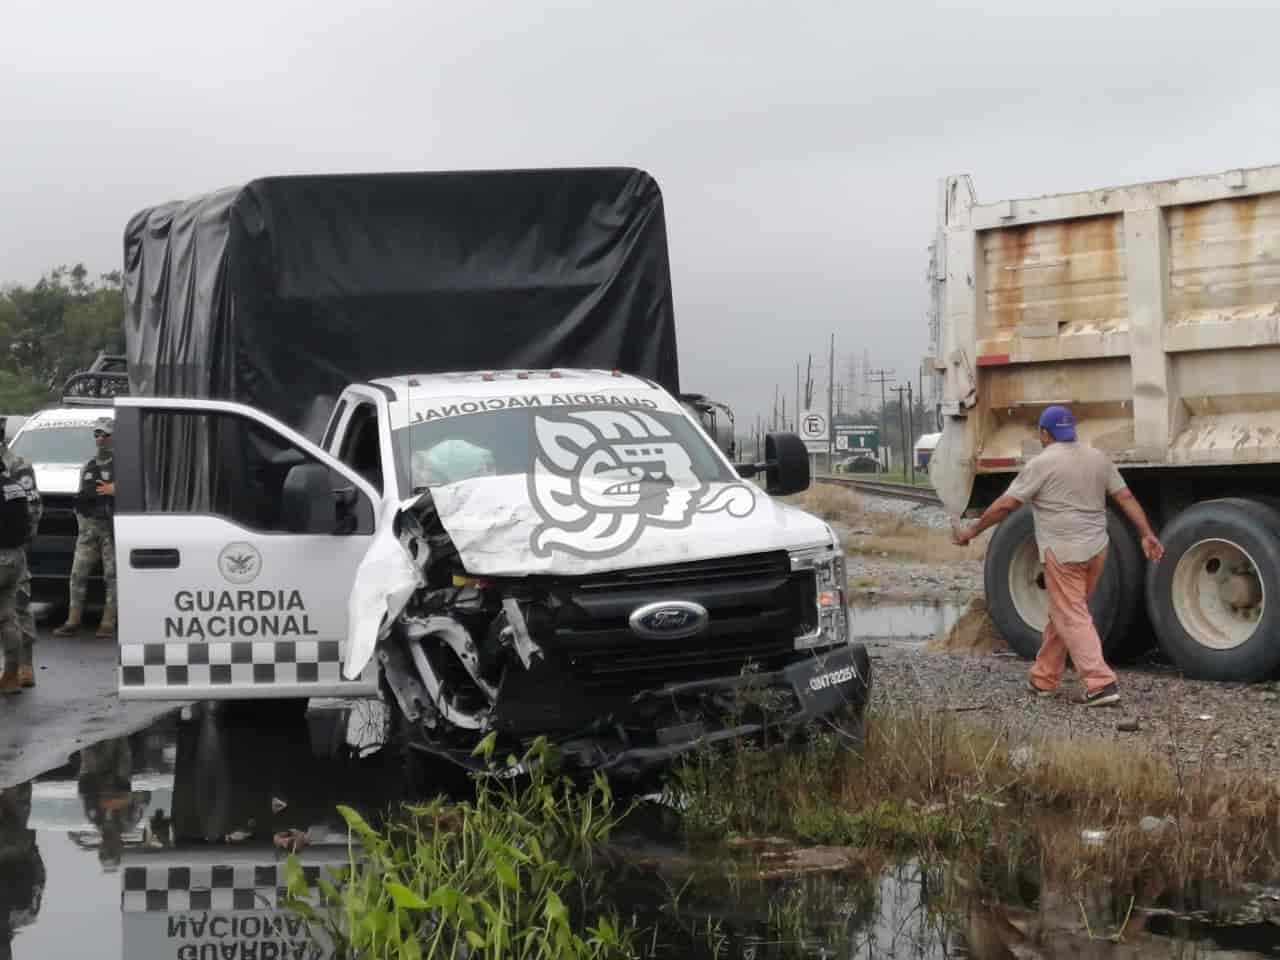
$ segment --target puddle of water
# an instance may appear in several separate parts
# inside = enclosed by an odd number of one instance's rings
[[[862,641],[925,641],[950,630],[964,612],[965,604],[933,603],[897,604],[887,603],[872,605],[853,605],[849,607],[851,635]]]
[[[272,842],[276,833],[305,830],[312,842],[300,857],[313,879],[324,866],[346,862],[348,840],[335,806],[346,802],[374,816],[401,799],[395,750],[378,750],[382,720],[372,706],[328,702],[291,721],[246,725],[199,710],[170,715],[142,732],[88,747],[63,766],[0,794],[0,957],[122,956],[139,960],[281,960],[324,955],[306,942],[301,925],[277,911],[284,856]],[[1254,919],[1232,927],[1149,916],[1118,945],[1082,937],[1078,903],[1040,888],[1034,873],[1000,889],[974,882],[973,867],[903,863],[869,870],[853,855],[832,870],[831,851],[819,852],[800,865],[826,864],[820,872],[775,871],[779,861],[753,850],[690,851],[681,840],[676,812],[650,803],[620,827],[606,894],[622,915],[653,931],[641,946],[647,956],[710,958],[890,957],[923,960],[1026,956],[1087,958],[1210,957],[1260,957],[1280,953],[1280,928]]]

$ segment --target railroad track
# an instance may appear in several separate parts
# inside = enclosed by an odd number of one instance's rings
[[[816,482],[845,487],[862,493],[889,498],[907,500],[927,505],[942,507],[942,501],[932,489],[914,487],[904,484],[855,479],[851,477],[829,476],[815,476]]]

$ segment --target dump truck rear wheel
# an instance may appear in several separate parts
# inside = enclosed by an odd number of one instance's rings
[[[1275,594],[1280,581],[1280,512],[1262,503],[1241,499],[1224,499],[1197,503],[1174,518],[1160,534],[1166,552],[1163,560],[1148,570],[1148,609],[1161,647],[1185,675],[1197,679],[1225,681],[1252,681],[1262,679],[1280,667],[1280,597]]]
[[[989,615],[1013,651],[1026,659],[1034,659],[1039,650],[1043,630],[1048,618],[1048,595],[1035,539],[1032,515],[1029,507],[1024,506],[1004,520],[997,529],[988,546],[984,569],[984,584]],[[1108,511],[1108,532],[1111,545],[1103,577],[1090,602],[1090,610],[1103,642],[1104,655],[1112,661],[1129,653],[1126,643],[1142,607],[1132,599],[1141,593],[1143,570],[1138,541],[1123,519]]]

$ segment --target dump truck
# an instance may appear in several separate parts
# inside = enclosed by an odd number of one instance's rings
[[[1048,405],[1067,404],[1074,410],[1081,440],[1107,452],[1152,517],[1167,551],[1160,564],[1145,563],[1133,531],[1117,513],[1109,522],[1111,545],[1105,576],[1090,606],[1109,657],[1131,655],[1154,639],[1186,676],[1252,682],[1280,668],[1280,217],[1280,165],[1057,195],[979,203],[970,176],[947,177],[940,184],[938,218],[931,260],[931,354],[925,361],[940,382],[940,441],[931,461],[931,482],[952,515],[975,514],[996,499],[1023,464],[1038,452],[1037,418]],[[998,527],[986,549],[985,588],[990,614],[1015,651],[1034,657],[1049,607],[1029,513],[1024,507]]]

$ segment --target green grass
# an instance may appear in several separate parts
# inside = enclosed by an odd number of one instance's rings
[[[349,864],[320,882],[320,905],[308,904],[306,884],[297,860],[291,857],[285,870],[290,894],[286,906],[306,919],[315,941],[334,944],[336,956],[412,959],[457,957],[595,960],[632,956],[633,930],[613,915],[598,909],[601,876],[589,869],[592,851],[607,839],[619,819],[608,783],[599,775],[585,788],[554,774],[554,756],[540,740],[523,760],[529,774],[519,778],[481,777],[475,800],[450,806],[443,799],[402,809],[401,819],[377,830],[352,808],[340,807],[353,841]],[[482,746],[487,757],[494,747],[491,737]]]

